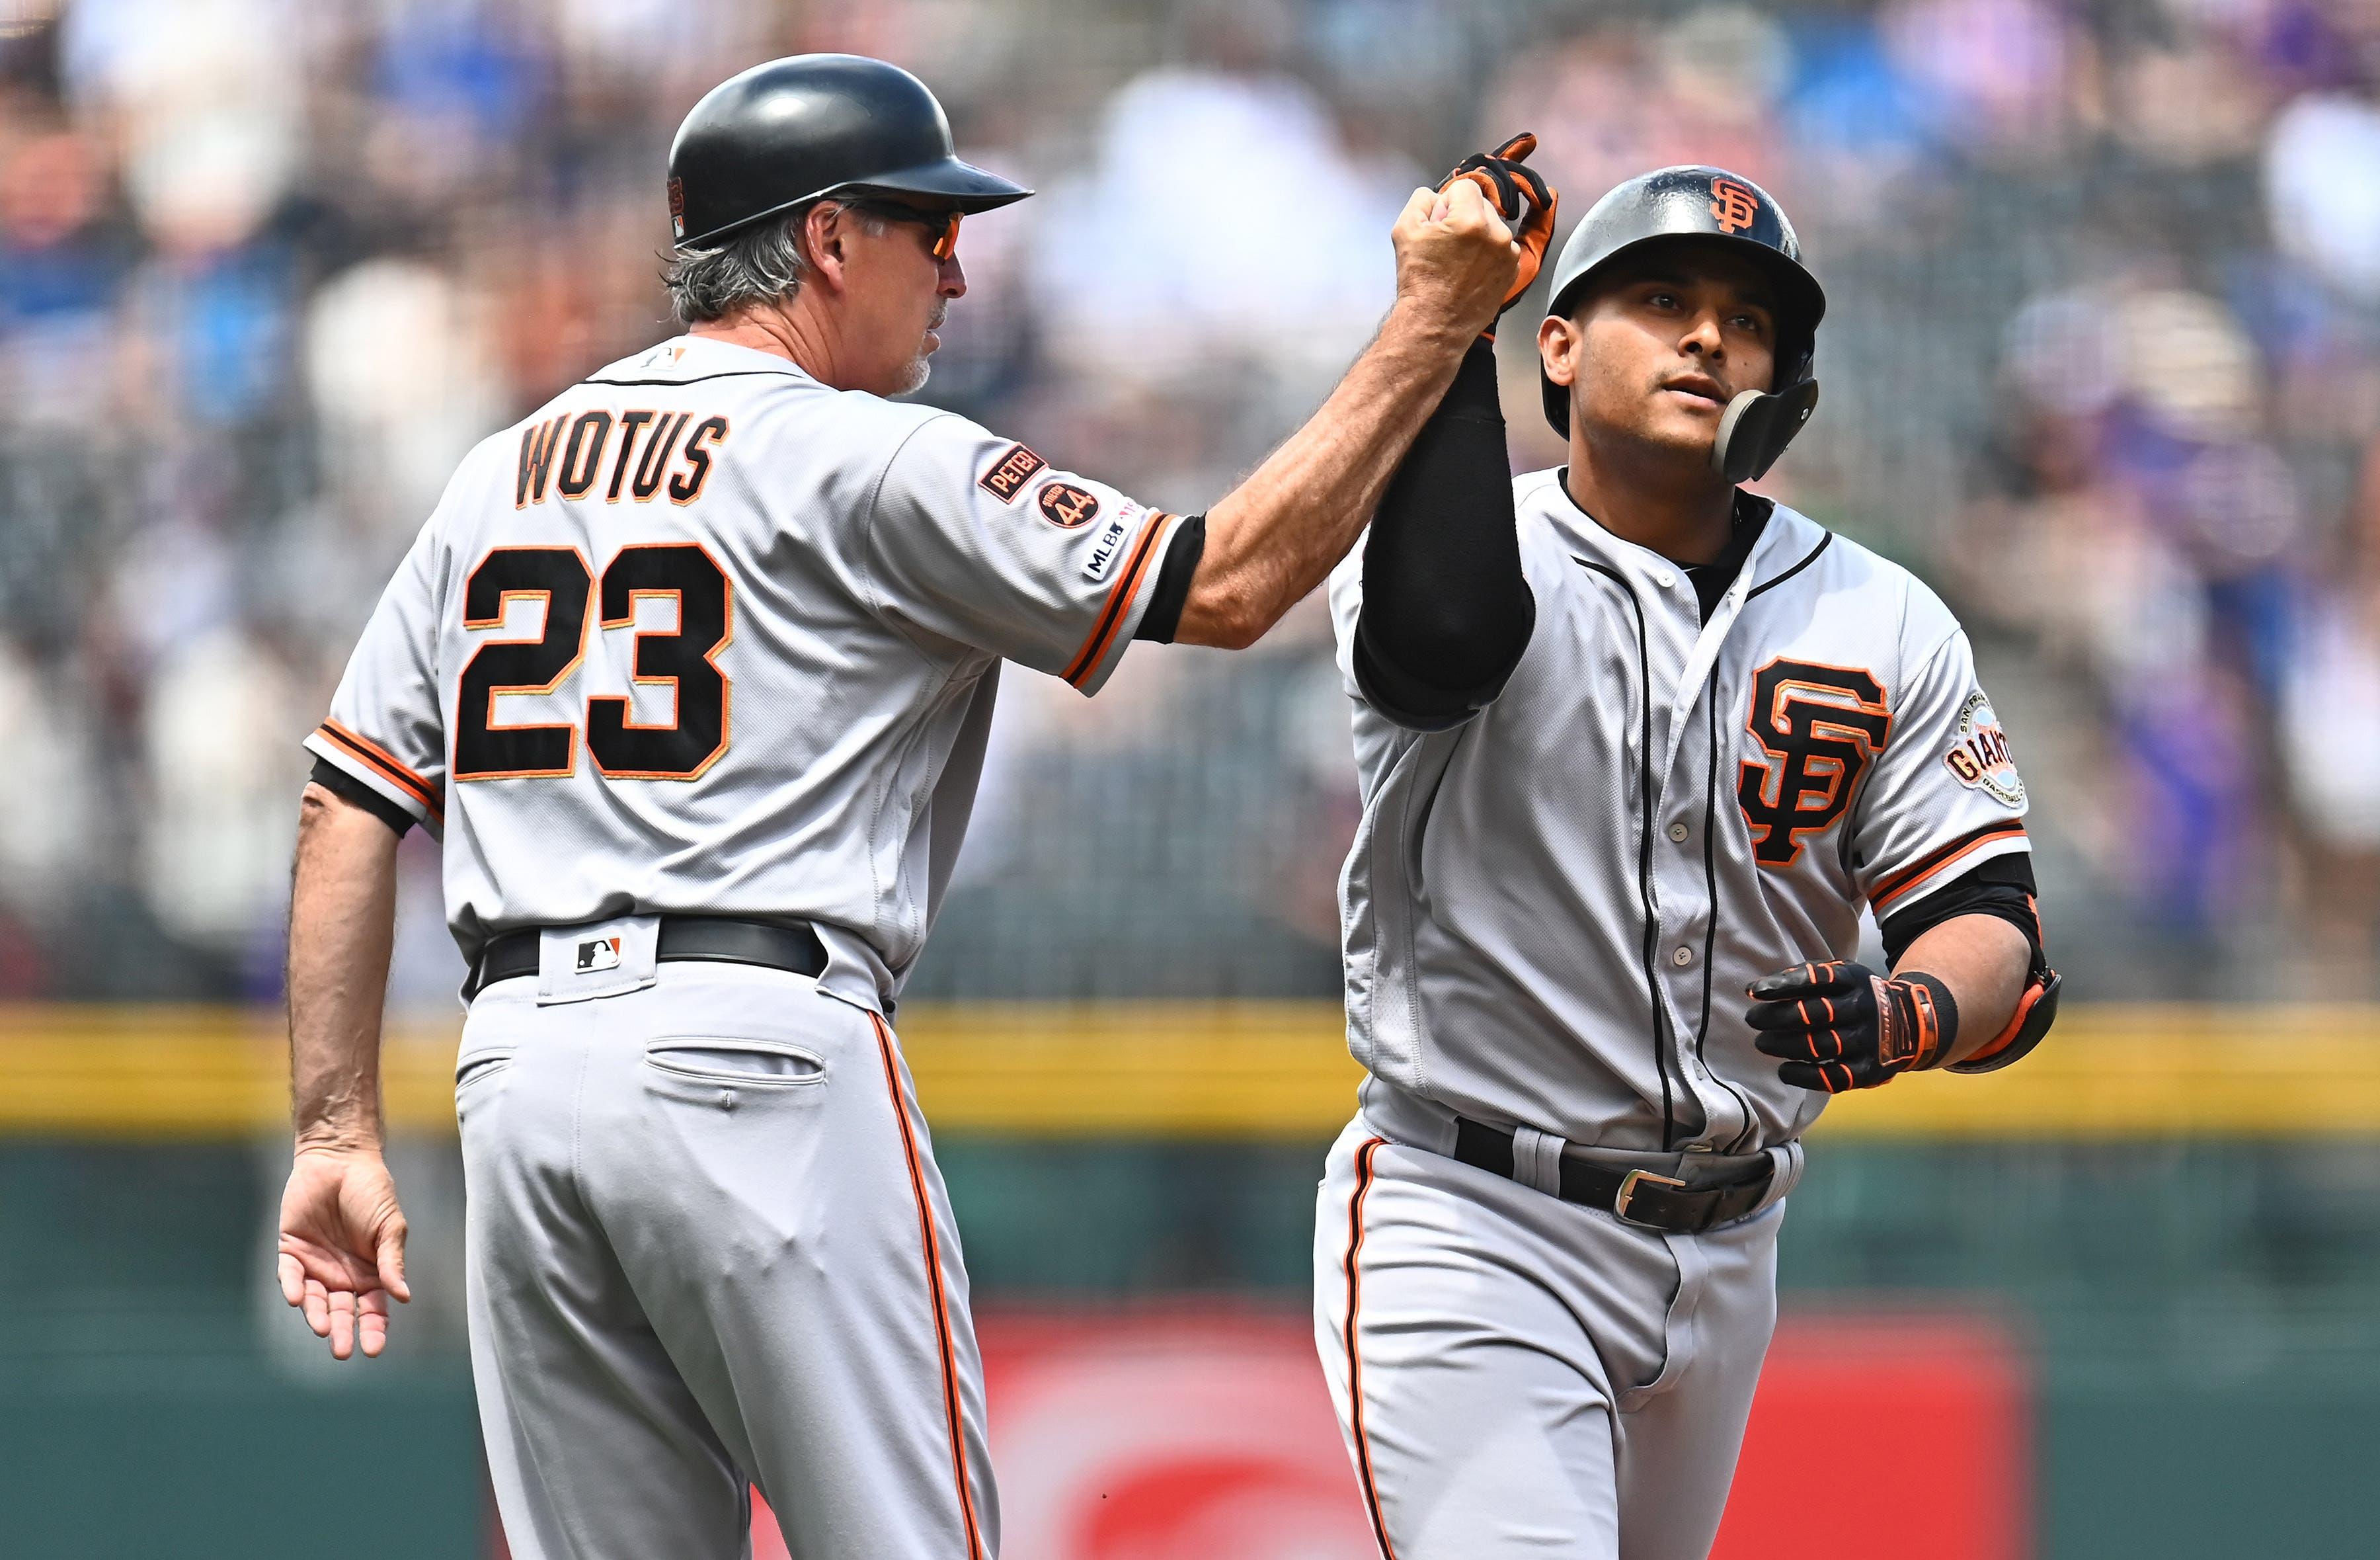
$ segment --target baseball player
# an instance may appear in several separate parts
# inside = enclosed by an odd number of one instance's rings
[[[1772,1321],[1780,1206],[1803,1165],[1800,1140],[1833,1091],[1876,1086],[1915,1068],[1987,1071],[2022,1057],[2049,1027],[2058,982],[2043,957],[2024,823],[2027,798],[1964,636],[1941,601],[1903,569],[1738,484],[1765,473],[1815,407],[1813,342],[1826,303],[1783,212],[1753,182],[1713,167],[1670,167],[1624,183],[1594,206],[1560,254],[1539,336],[1546,415],[1570,443],[1567,466],[1510,479],[1491,354],[1475,347],[1330,589],[1366,811],[1342,882],[1350,1046],[1370,1074],[1320,1184],[1315,1261],[1317,1339],[1380,1554],[1403,1560],[1532,1555],[1684,1560],[1713,1543]],[[1948,1455],[1944,1448],[1808,1448],[1811,1472],[1858,1485],[1874,1459]],[[1879,917],[1889,974],[1854,963],[1864,908]],[[1488,158],[1466,176],[1497,191],[1517,177]]]
[[[965,835],[1003,658],[1097,692],[1135,639],[1247,645],[1342,557],[1475,335],[1536,272],[1551,213],[1512,237],[1476,188],[1417,192],[1395,227],[1399,291],[1378,336],[1310,423],[1201,518],[1162,513],[955,416],[884,398],[922,384],[945,307],[965,291],[955,247],[962,219],[1030,192],[956,159],[941,108],[916,78],[876,60],[812,55],[755,67],[704,97],[670,151],[671,291],[688,333],[599,372],[467,457],[370,620],[310,750],[318,761],[303,806],[288,961],[298,1150],[281,1213],[280,1282],[338,1358],[384,1347],[390,1296],[404,1300],[403,1222],[381,1152],[377,1050],[396,839],[417,823],[443,835],[448,919],[472,969],[455,1089],[467,1178],[468,1312],[485,1441],[499,1509],[517,1559],[742,1555],[756,1481],[799,1558],[988,1560],[998,1550],[980,1375],[955,1230],[891,1021]]]

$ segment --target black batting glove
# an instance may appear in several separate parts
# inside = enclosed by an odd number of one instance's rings
[[[1828,1094],[1879,1086],[1900,1073],[1940,1066],[1954,1042],[1958,1020],[1956,1004],[1947,987],[1931,974],[1888,978],[1857,962],[1841,960],[1799,966],[1756,981],[1747,990],[1755,1005],[1745,1012],[1759,1051],[1782,1061],[1778,1073],[1784,1083]]]

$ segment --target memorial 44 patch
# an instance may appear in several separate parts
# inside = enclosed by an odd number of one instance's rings
[[[1980,689],[1971,692],[1962,705],[1954,728],[1954,743],[1942,761],[1962,786],[1980,791],[2007,807],[2016,809],[2025,806],[2025,787],[2015,767],[2008,740],[1985,693]]]
[[[1076,530],[1087,524],[1099,513],[1099,502],[1096,495],[1075,484],[1050,481],[1040,489],[1036,504],[1041,515],[1052,524],[1063,530]]]

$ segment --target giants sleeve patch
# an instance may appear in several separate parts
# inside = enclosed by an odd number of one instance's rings
[[[2010,748],[1986,694],[1980,689],[1971,692],[1962,705],[1954,728],[1954,743],[1942,760],[1961,785],[1980,791],[2011,810],[2023,807],[2026,798],[2025,787],[2013,763]]]
[[[1004,503],[1013,503],[1030,480],[1047,467],[1047,462],[1026,445],[1016,444],[1010,446],[979,481],[979,486]]]

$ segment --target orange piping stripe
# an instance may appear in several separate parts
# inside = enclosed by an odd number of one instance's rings
[[[1981,847],[2011,837],[2024,837],[2025,830],[2021,823],[2011,822],[1990,825],[1948,846],[1935,858],[1925,860],[1886,884],[1871,900],[1872,908],[1880,911],[1888,902],[1898,898]]]
[[[983,1560],[984,1550],[974,1508],[965,1454],[956,1369],[940,1268],[939,1245],[916,1142],[897,1074],[890,1034],[880,1016],[868,1014],[877,1035],[891,1101],[898,1123],[921,1228],[921,1238],[937,1335],[945,1410],[955,1482],[965,1530],[968,1560]]]
[[[443,800],[425,780],[375,745],[327,719],[319,728],[336,744],[346,748],[424,805],[434,815],[443,819]]]
[[[1346,1332],[1351,1420],[1360,1477],[1375,1537],[1385,1560],[1396,1560],[1395,1551],[1388,1537],[1377,1489],[1364,1419],[1357,1333],[1360,1307],[1359,1255],[1363,1238],[1362,1209],[1373,1177],[1372,1158],[1385,1140],[1376,1137],[1360,1145],[1356,1155],[1357,1182],[1350,1202],[1350,1237],[1345,1266],[1348,1287]]]
[[[1081,682],[1103,659],[1123,620],[1141,577],[1155,550],[1154,543],[1168,530],[1175,516],[1158,511],[1144,527],[1130,560],[1111,591],[1098,623],[1072,663],[1061,675],[1063,680],[1079,688]]]
[[[361,754],[374,758],[392,772],[393,775],[403,778],[427,798],[436,797],[436,789],[424,778],[396,759],[384,749],[331,720],[325,720],[322,725],[322,729],[358,750]]]
[[[1143,529],[1126,566],[1111,591],[1097,625],[1062,676],[1065,680],[1077,687],[1105,655],[1125,615],[1148,560],[1153,555],[1153,544],[1173,518],[1169,513],[1156,512]]]

